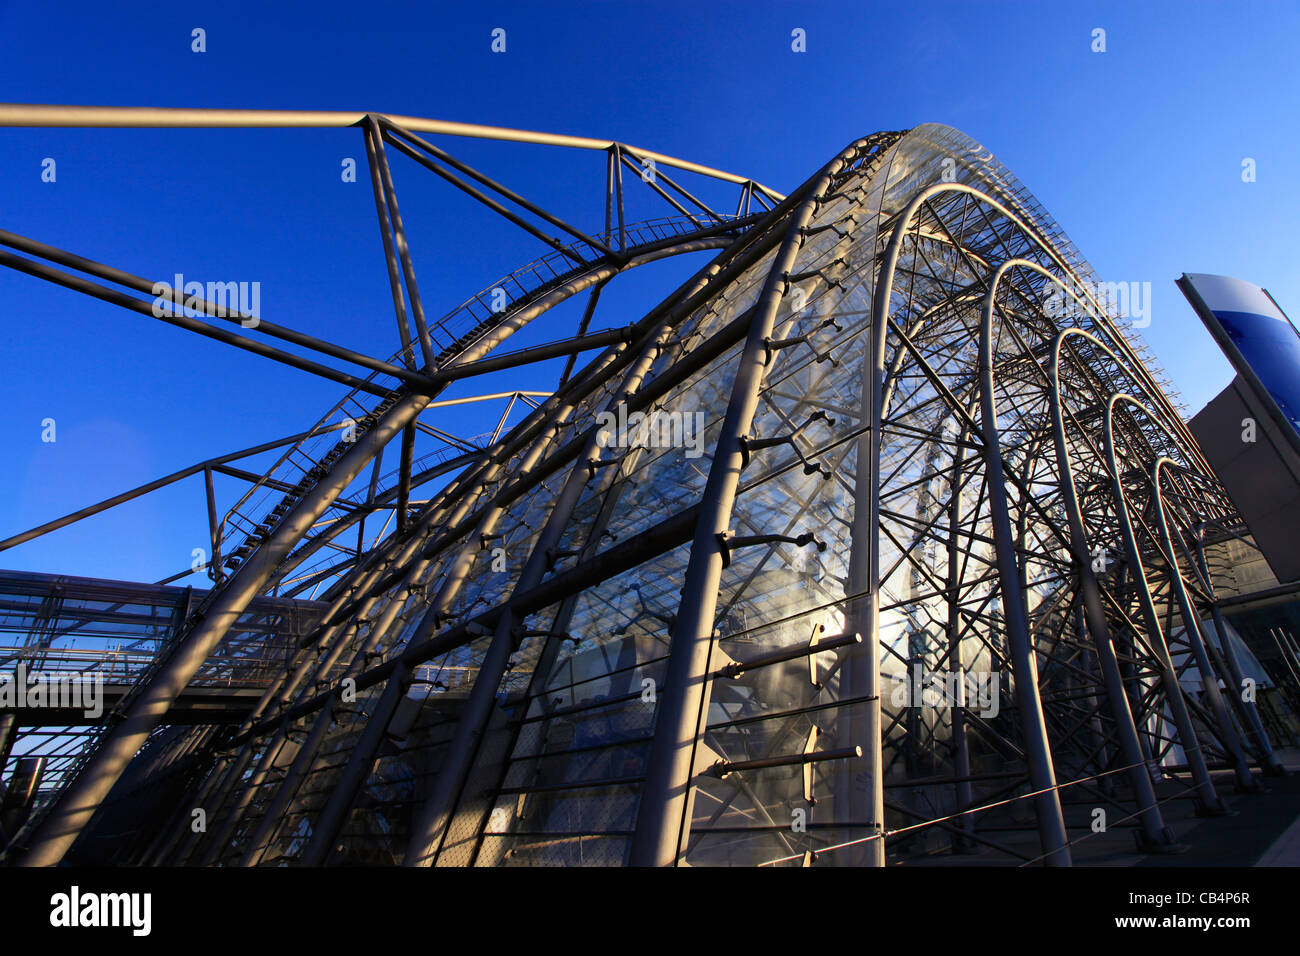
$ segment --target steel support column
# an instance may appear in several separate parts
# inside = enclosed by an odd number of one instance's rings
[[[1060,389],[1060,361],[1062,344],[1070,335],[1087,335],[1081,329],[1065,329],[1058,333],[1053,344],[1050,371],[1052,385],[1050,405],[1059,484],[1069,526],[1071,551],[1078,576],[1085,621],[1096,648],[1097,657],[1128,777],[1134,790],[1143,842],[1151,848],[1172,846],[1174,838],[1165,826],[1130,705],[1102,603],[1100,589],[1092,567],[1092,557],[1087,539],[1069,457]]]
[[[950,475],[950,499],[948,508],[947,573],[947,610],[946,633],[950,666],[964,677],[965,667],[962,642],[960,595],[961,561],[962,551],[957,534],[961,519],[961,479],[965,449],[962,443],[969,432],[964,428],[955,450]],[[961,704],[951,709],[951,729],[957,806],[967,809],[974,805],[974,789],[970,780],[971,768],[965,703],[964,698]],[[968,834],[974,831],[974,822],[971,814],[964,814],[959,823],[962,833]],[[959,835],[954,839],[953,852],[965,852],[969,847],[970,841]]]
[[[327,803],[313,824],[312,835],[299,860],[300,865],[319,866],[325,862],[337,839],[338,833],[355,801],[358,791],[368,775],[375,758],[375,753],[387,732],[395,710],[409,685],[409,672],[399,669],[391,675],[373,710],[369,714],[362,734],[349,753],[347,762],[339,778],[334,784]]]
[[[1247,757],[1236,729],[1233,725],[1218,684],[1219,677],[1208,656],[1198,614],[1187,592],[1167,519],[1160,482],[1161,472],[1166,465],[1177,466],[1171,459],[1161,456],[1152,465],[1151,480],[1153,501],[1160,541],[1169,570],[1171,585],[1183,623],[1185,636],[1192,648],[1206,698],[1219,729],[1218,733],[1232,762],[1238,791],[1255,792],[1261,789],[1251,774]]]
[[[750,429],[757,408],[768,359],[765,340],[771,336],[776,314],[786,289],[786,276],[794,265],[804,230],[832,177],[860,147],[857,142],[824,168],[793,213],[762,289],[739,361],[727,411],[703,494],[677,621],[670,642],[669,661],[655,723],[655,731],[628,861],[635,866],[674,865],[684,849],[690,823],[685,818],[696,748],[705,718],[704,693],[709,674],[717,599],[723,564],[721,535],[728,530],[744,458],[741,439]]]
[[[1113,432],[1115,403],[1124,401],[1141,408],[1141,404],[1126,392],[1110,395],[1105,409],[1104,426],[1105,451],[1122,539],[1129,564],[1149,642],[1156,655],[1162,685],[1195,785],[1195,798],[1199,813],[1221,815],[1228,812],[1219,798],[1210,777],[1182,690],[1159,620],[1132,525],[1127,497],[1116,461]]]
[[[204,661],[272,575],[280,562],[381,448],[417,416],[432,396],[408,394],[389,410],[279,524],[266,542],[233,574],[202,620],[185,636],[118,725],[109,731],[84,769],[49,812],[33,836],[22,864],[36,866],[56,865],[75,840],[133,756]]]
[[[17,735],[17,714],[12,711],[0,712],[0,783],[4,778],[4,770],[14,742]]]
[[[1044,714],[1039,693],[1036,652],[1030,632],[1015,541],[1010,518],[995,399],[992,351],[992,324],[999,284],[1006,272],[1020,264],[1020,259],[1001,264],[992,278],[983,305],[980,341],[980,397],[985,469],[1007,643],[1012,661],[1017,705],[1038,824],[1040,843],[1047,866],[1070,866],[1071,859]]]
[[[1246,718],[1245,722],[1254,752],[1266,776],[1283,776],[1286,772],[1274,754],[1269,737],[1258,714],[1258,708],[1254,699],[1247,700],[1244,695],[1246,680],[1228,633],[1227,626],[1221,611],[1208,565],[1204,548],[1203,529],[1199,530],[1196,545],[1196,568],[1199,572],[1204,589],[1209,598],[1211,615],[1220,647],[1219,651],[1233,682],[1233,700],[1239,705]]]
[[[483,659],[473,687],[428,798],[413,828],[403,862],[406,866],[431,866],[441,847],[472,760],[487,727],[498,688],[520,639],[516,633],[522,620],[508,601]],[[551,565],[551,551],[557,546],[584,491],[593,477],[588,464],[600,457],[601,432],[593,432],[571,470],[513,588],[512,597],[539,584]],[[612,410],[639,387],[663,344],[669,329],[665,323],[648,339],[637,362],[627,371],[620,391],[610,398],[604,410]]]

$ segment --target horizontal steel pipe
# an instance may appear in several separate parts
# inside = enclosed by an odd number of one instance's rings
[[[15,127],[200,128],[336,128],[358,126],[364,122],[368,113],[350,111],[274,110],[86,106],[31,104],[0,104],[0,126]],[[615,145],[614,141],[390,114],[377,114],[378,118],[406,130],[472,138],[603,151]],[[635,152],[665,165],[739,185],[753,181],[737,175],[640,148]],[[783,196],[755,182],[755,186],[779,200]]]

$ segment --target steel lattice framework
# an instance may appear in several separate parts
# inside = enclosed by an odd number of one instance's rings
[[[1202,697],[1181,687],[1181,670],[1241,683],[1232,648],[1201,626],[1219,618],[1205,546],[1241,525],[1139,342],[1096,297],[1093,272],[1043,209],[985,149],[951,128],[931,125],[859,139],[786,198],[748,180],[621,144],[378,115],[0,107],[0,125],[358,125],[364,134],[402,348],[382,361],[262,321],[254,337],[179,316],[176,323],[347,385],[352,390],[264,474],[246,474],[253,490],[219,521],[210,478],[239,455],[204,462],[181,474],[207,474],[215,584],[100,728],[40,821],[19,840],[25,864],[54,864],[100,821],[149,805],[157,817],[114,851],[117,863],[209,865],[396,863],[411,865],[879,865],[948,848],[1011,863],[1070,864],[1072,830],[1087,830],[1090,806],[1133,822],[1147,851],[1173,844],[1163,813],[1169,799],[1189,795],[1204,814],[1222,812],[1213,772],[1246,789],[1276,764],[1253,704],[1205,679]],[[439,322],[426,319],[386,156],[395,148],[554,247],[545,265],[515,272],[505,308],[491,309],[482,293]],[[325,608],[238,726],[168,724],[167,710],[256,599],[307,593]],[[421,132],[576,146],[607,152],[605,230],[588,236],[424,140]],[[439,392],[465,377],[586,351],[517,425],[417,460],[416,430],[438,432]],[[147,291],[149,281],[4,232],[0,263],[143,312]],[[602,287],[646,261],[716,249],[710,263],[632,325],[592,333]],[[650,227],[624,224],[622,170],[645,160],[740,186],[736,213],[718,213],[662,172],[647,184],[679,215]],[[589,298],[577,333],[555,344],[502,354],[507,337],[582,292]],[[991,700],[916,698],[918,673],[990,678]],[[378,511],[391,519],[343,558],[325,546]],[[272,336],[366,370],[365,378],[265,344]],[[703,455],[661,437],[697,419],[703,426]],[[126,498],[121,497],[1,543],[5,548]],[[392,442],[401,466],[382,477],[377,461]]]

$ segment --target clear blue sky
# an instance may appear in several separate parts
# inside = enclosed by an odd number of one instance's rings
[[[1300,92],[1295,52],[1300,16],[1296,3],[958,3],[920,11],[905,3],[553,3],[397,4],[317,2],[270,13],[260,4],[0,3],[0,100],[35,103],[373,110],[616,139],[743,174],[787,192],[853,139],[872,131],[934,121],[956,126],[988,147],[1036,194],[1105,280],[1153,283],[1153,322],[1146,335],[1194,412],[1228,382],[1231,370],[1172,283],[1182,271],[1233,274],[1268,287],[1295,319],[1300,316],[1294,224],[1300,220]],[[263,317],[377,354],[395,350],[396,340],[369,186],[340,182],[340,159],[363,156],[357,130],[244,131],[0,130],[0,226],[153,278],[174,274],[262,282]],[[1,270],[0,537],[213,455],[288,434],[310,425],[340,395],[340,387],[7,270]],[[0,555],[0,566],[153,581],[182,569],[206,536],[201,482],[192,480],[159,495]],[[393,169],[429,313],[438,314],[546,249],[482,214],[400,156]],[[438,143],[587,229],[602,225],[603,156],[443,139]],[[671,270],[633,285],[602,324],[634,321],[636,300],[681,275]],[[484,413],[462,411],[445,426],[466,435],[490,428]],[[489,51],[494,27],[507,29],[507,53]],[[207,53],[190,52],[192,28],[206,29]],[[40,421],[57,421],[58,442],[42,444]],[[559,316],[531,341],[567,334]],[[57,183],[41,183],[44,157],[57,161]],[[790,51],[795,27],[806,30],[807,53]],[[1106,53],[1092,53],[1092,30],[1106,29]],[[1257,163],[1257,182],[1242,183],[1241,162]],[[522,375],[506,387],[541,386]]]

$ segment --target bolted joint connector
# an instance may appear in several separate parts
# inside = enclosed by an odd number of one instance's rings
[[[818,409],[801,425],[788,434],[764,439],[756,439],[749,436],[741,436],[739,440],[742,458],[742,469],[750,464],[752,452],[785,444],[789,445],[803,464],[804,473],[809,475],[820,472],[825,480],[833,476],[829,468],[820,463],[809,461],[794,439],[819,419],[824,421],[832,428],[836,421],[826,411]]]
[[[821,322],[816,328],[805,334],[786,339],[774,340],[767,336],[763,341],[765,351],[764,365],[770,364],[773,352],[785,348],[810,342],[813,336],[827,327],[834,327],[837,332],[843,332],[843,327],[832,317]],[[814,350],[814,355],[818,362],[824,361],[829,352],[821,353]]]
[[[825,552],[826,544],[811,533],[805,533],[795,536],[772,534],[745,536],[735,536],[732,530],[717,533],[716,538],[719,544],[724,568],[729,567],[733,550],[737,548],[772,543],[787,543],[802,547],[815,543],[819,552]]]
[[[578,555],[580,551],[576,549],[548,549],[545,554],[546,564],[546,568],[548,572],[553,571],[557,563],[561,560]]]

